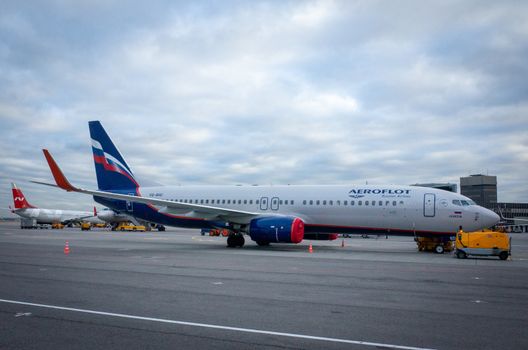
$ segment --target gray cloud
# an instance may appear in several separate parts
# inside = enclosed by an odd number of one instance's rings
[[[0,143],[5,153],[0,159],[0,208],[10,204],[9,182],[18,181],[36,205],[83,209],[92,204],[87,198],[26,183],[30,179],[51,180],[39,148],[49,147],[73,181],[86,187],[96,187],[86,122],[95,119],[101,120],[137,174],[164,184],[308,183],[406,183],[437,181],[457,182],[460,176],[485,171],[499,176],[499,201],[528,201],[528,187],[522,169],[528,169],[528,86],[525,60],[528,55],[528,5],[520,2],[375,2],[328,1],[190,2],[74,2],[57,1],[44,3],[6,3],[0,16]]]

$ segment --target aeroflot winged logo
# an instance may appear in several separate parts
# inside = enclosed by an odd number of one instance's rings
[[[368,194],[373,194],[380,195],[383,197],[409,197],[411,189],[366,189],[360,188],[358,189],[352,189],[349,193],[349,197],[354,198],[361,198]]]

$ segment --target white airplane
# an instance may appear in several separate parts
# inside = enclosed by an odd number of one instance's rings
[[[141,187],[128,165],[101,125],[99,121],[90,121],[89,126],[98,185],[99,190],[88,190],[73,186],[66,178],[49,152],[43,150],[57,185],[38,182],[39,183],[94,196],[94,200],[119,212],[128,213],[140,219],[165,225],[200,229],[226,228],[230,231],[227,242],[228,247],[244,246],[244,233],[259,245],[267,245],[271,243],[298,243],[305,239],[335,239],[337,233],[408,235],[434,237],[452,237],[460,228],[471,231],[496,225],[500,217],[493,212],[477,205],[467,197],[447,191],[430,188],[411,186],[385,186],[363,185],[329,186],[211,186]]]
[[[49,209],[38,208],[29,204],[21,189],[16,186],[16,184],[12,183],[12,190],[14,206],[12,212],[26,219],[35,219],[38,224],[51,224],[60,223],[65,224],[84,221],[94,224],[99,223],[105,223],[98,219],[92,212],[84,211]]]

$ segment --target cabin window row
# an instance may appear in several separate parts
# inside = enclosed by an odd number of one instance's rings
[[[248,205],[259,204],[259,200],[245,199],[246,200],[237,199],[239,200],[232,199],[234,200],[226,199],[210,199],[212,200],[206,199],[168,199],[171,201],[184,203],[195,204],[205,204],[205,205],[209,204],[213,205],[228,204],[240,204]],[[294,205],[294,200],[279,200],[279,205]]]
[[[399,202],[395,200],[391,201],[386,200],[386,201],[379,200],[379,201],[374,200],[368,201],[370,200],[362,200],[356,201],[352,200],[350,201],[346,200],[342,201],[338,200],[335,201],[331,200],[303,200],[303,205],[308,205],[325,206],[327,205],[332,206],[336,205],[337,206],[364,206],[397,206]],[[399,201],[400,206],[404,204],[403,201]]]

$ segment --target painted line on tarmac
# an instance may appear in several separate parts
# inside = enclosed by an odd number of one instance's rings
[[[379,347],[391,349],[416,350],[433,350],[435,349],[379,343],[344,339],[305,335],[301,334],[279,332],[245,328],[234,327],[200,323],[173,320],[157,318],[114,313],[99,311],[58,306],[11,300],[4,299],[0,299],[0,302],[5,303],[31,306],[59,310],[107,316],[130,319],[181,325],[195,327],[207,328],[231,331],[258,334],[286,337],[329,342]]]

